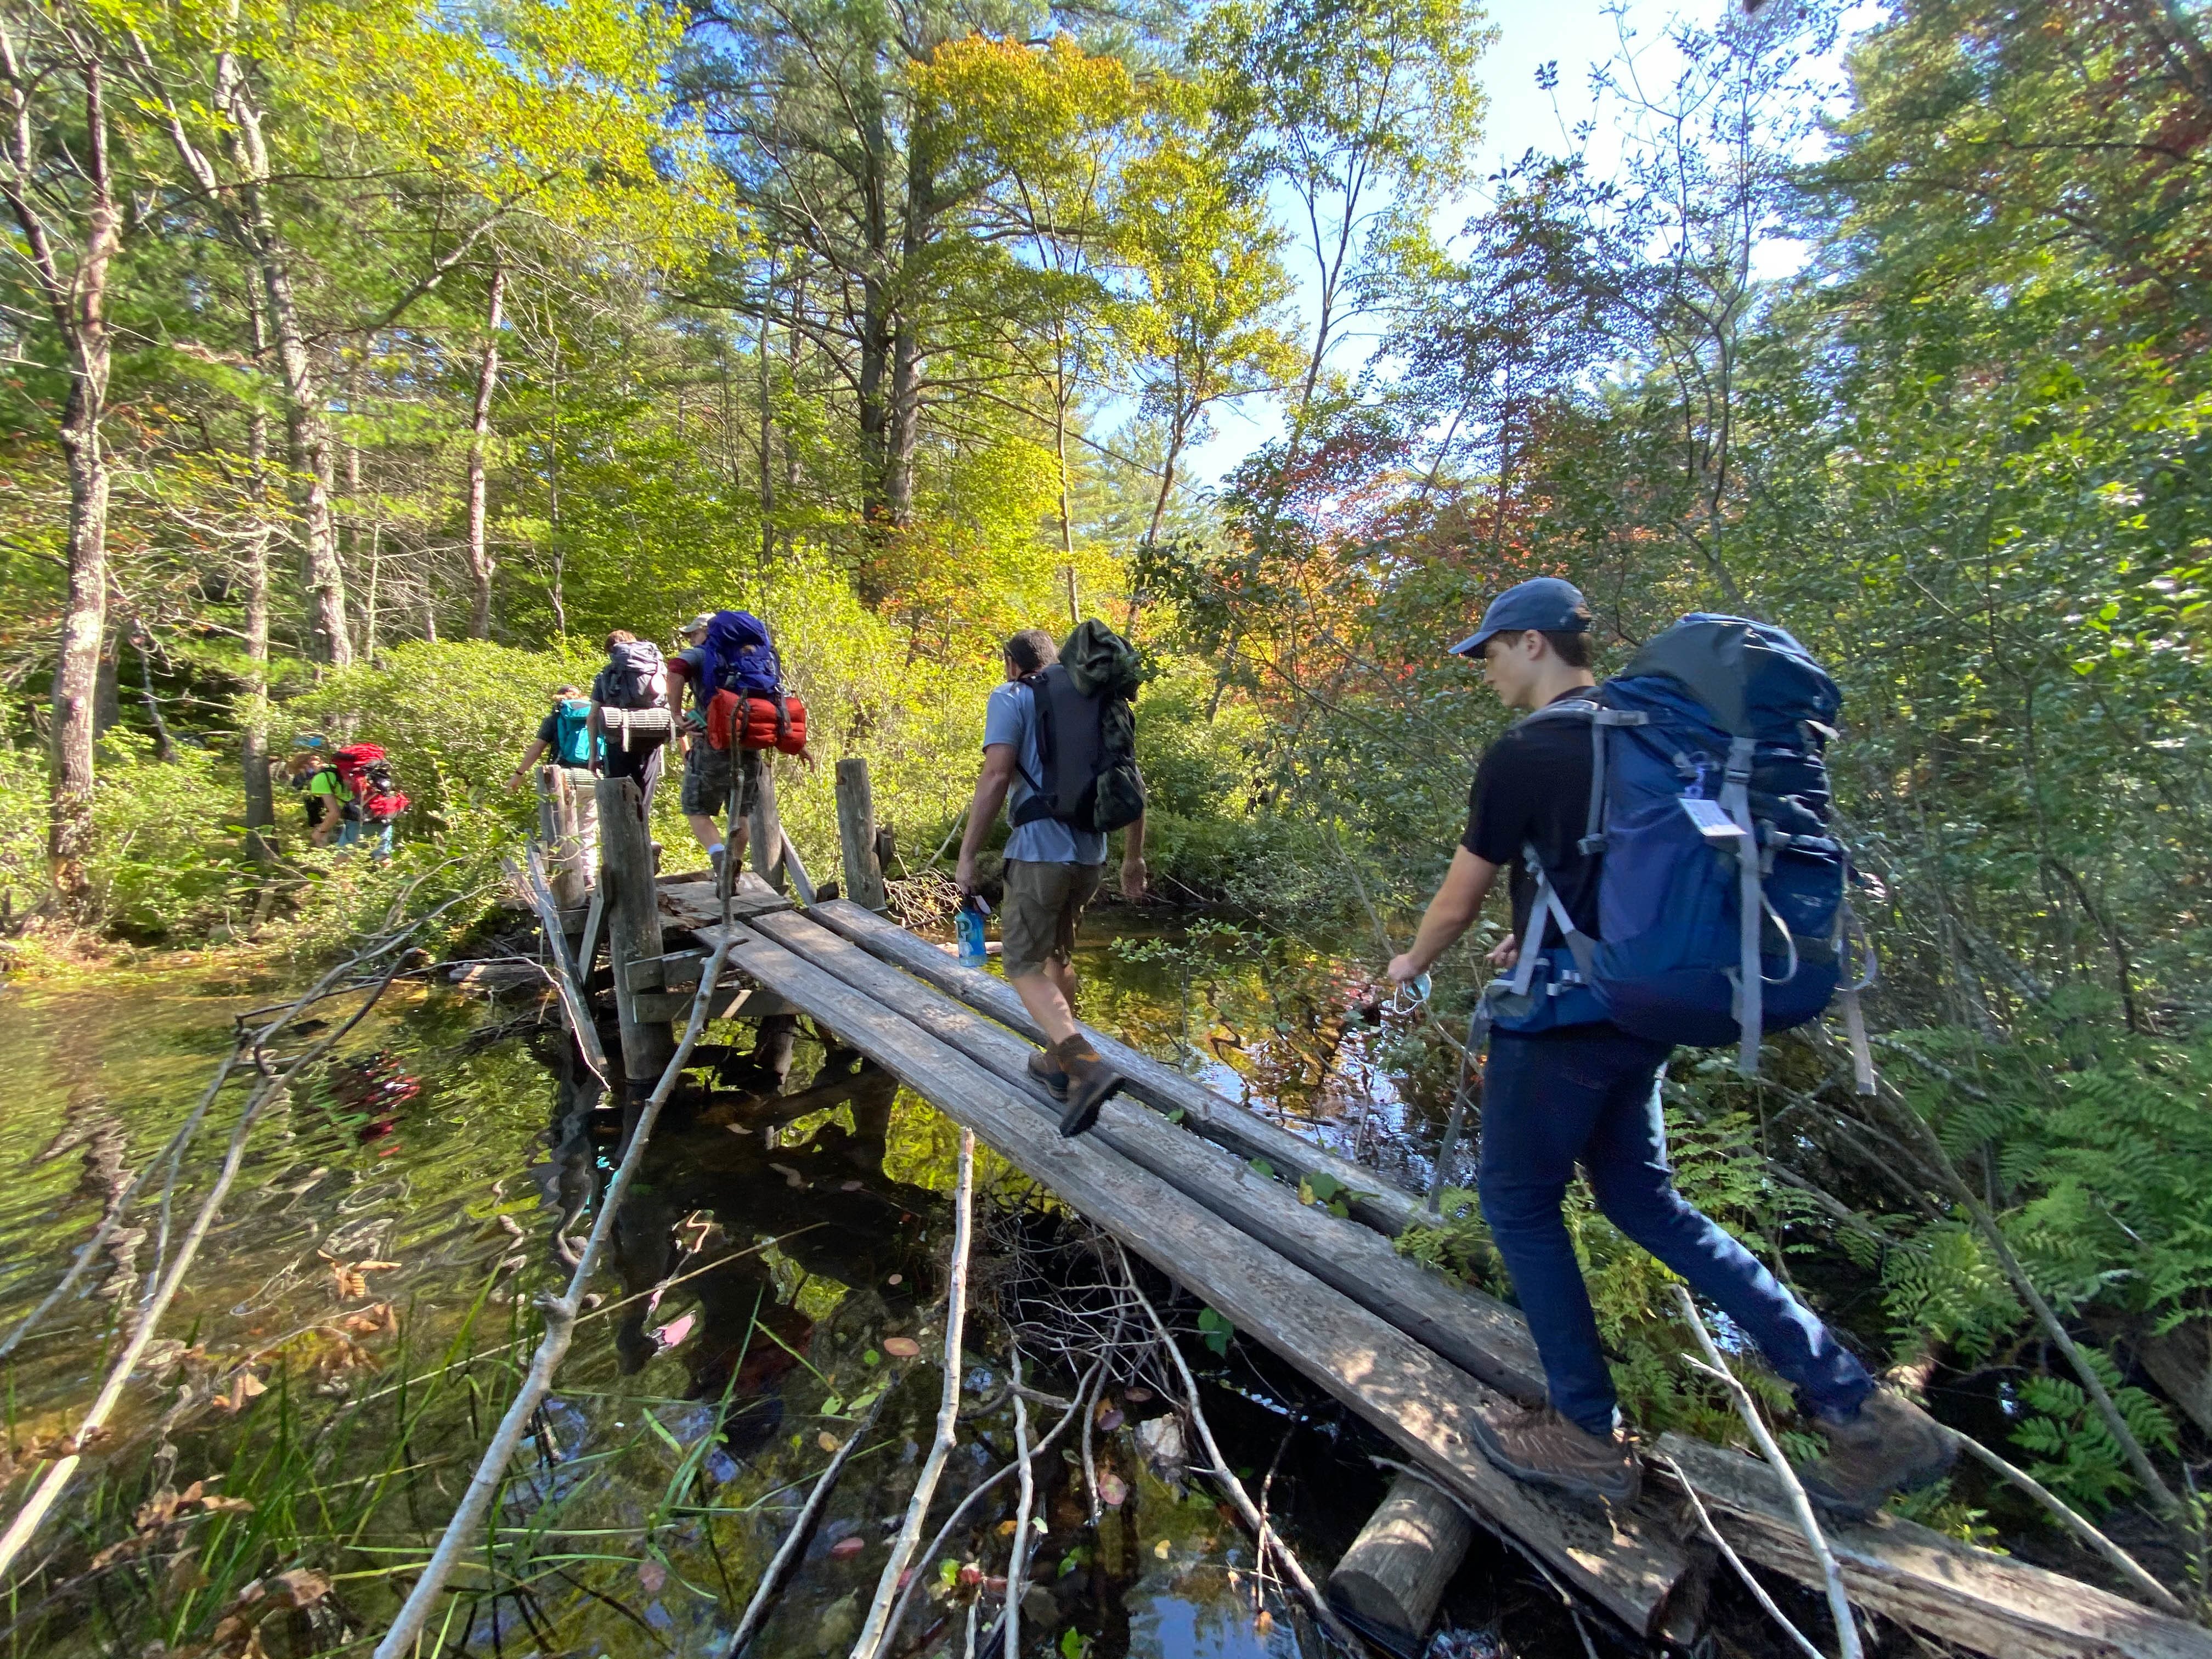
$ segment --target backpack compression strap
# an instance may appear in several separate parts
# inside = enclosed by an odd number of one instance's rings
[[[1761,887],[1759,841],[1748,806],[1748,791],[1755,742],[1752,737],[1732,738],[1720,798],[1720,805],[1744,834],[1736,851],[1739,874],[1740,962],[1736,989],[1740,1036],[1738,1068],[1744,1075],[1757,1075],[1763,1031],[1763,972],[1760,947],[1765,902]]]

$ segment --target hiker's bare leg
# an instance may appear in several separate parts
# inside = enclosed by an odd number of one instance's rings
[[[1050,959],[1045,970],[1012,977],[1010,981],[1026,1010],[1045,1033],[1049,1042],[1056,1044],[1076,1034],[1078,1029],[1069,997],[1057,979],[1065,977],[1071,990],[1073,978],[1066,964],[1056,957]]]
[[[688,824],[703,850],[709,850],[723,842],[722,835],[710,815],[701,813],[690,813],[685,815]]]
[[[1071,961],[1055,955],[1046,962],[1043,971],[1058,990],[1070,1011],[1072,1019],[1077,1000],[1075,978]]]

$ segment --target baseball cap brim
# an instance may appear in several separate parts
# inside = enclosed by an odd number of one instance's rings
[[[1468,656],[1478,653],[1489,639],[1503,630],[1494,629],[1472,635],[1449,648],[1449,654]]]

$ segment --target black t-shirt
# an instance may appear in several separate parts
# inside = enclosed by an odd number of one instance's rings
[[[557,708],[547,714],[541,722],[536,734],[537,741],[550,748],[556,746],[558,738],[558,726],[559,711]]]
[[[1514,932],[1519,940],[1529,938],[1529,914],[1537,886],[1523,864],[1523,845],[1533,845],[1571,917],[1585,933],[1597,938],[1597,859],[1583,854],[1577,844],[1586,832],[1592,776],[1591,726],[1586,719],[1554,717],[1524,721],[1506,731],[1483,756],[1470,791],[1468,827],[1462,843],[1472,854],[1494,864],[1509,866]],[[1558,944],[1556,922],[1546,931],[1547,944]]]

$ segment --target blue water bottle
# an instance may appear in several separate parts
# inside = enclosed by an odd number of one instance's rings
[[[988,908],[979,895],[965,898],[955,915],[959,962],[964,966],[981,969],[987,962],[984,920]]]

